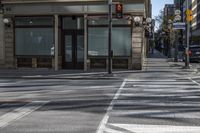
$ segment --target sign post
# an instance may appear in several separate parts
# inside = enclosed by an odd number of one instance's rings
[[[187,17],[186,19],[187,23],[186,21],[187,25],[186,23],[187,30],[186,35],[187,44],[186,42],[187,46],[186,44],[185,55],[186,55],[185,58],[186,56],[185,61],[185,68],[187,69],[191,68],[189,66],[189,61],[190,63],[189,58],[189,40],[190,26],[190,19],[192,18]],[[186,0],[186,9],[187,7],[186,15],[191,15],[188,13],[192,13],[189,11],[189,0]]]

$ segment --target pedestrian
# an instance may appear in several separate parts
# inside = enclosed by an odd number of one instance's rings
[[[164,53],[164,44],[162,43],[160,43],[161,53]]]
[[[150,43],[150,48],[151,54],[154,54],[154,50],[155,46],[154,40],[151,40]]]
[[[184,51],[185,49],[183,43],[182,45],[182,41],[179,41],[178,48],[178,61],[183,61]]]

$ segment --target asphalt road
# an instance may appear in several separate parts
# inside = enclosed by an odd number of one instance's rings
[[[192,67],[200,70],[200,63],[189,63],[193,66]]]
[[[132,73],[121,75],[125,79],[95,80],[76,80],[54,79],[31,79],[27,80],[21,79],[0,79],[0,133],[200,133],[200,77],[197,73],[185,72],[176,67],[169,67],[167,63],[162,60],[154,60],[148,61],[146,71],[142,71],[139,73]]]
[[[100,80],[73,80],[69,81],[63,80],[43,80],[1,80],[0,83],[1,87],[0,96],[1,101],[0,108],[1,116],[5,115],[15,109],[22,107],[22,110],[13,115],[7,116],[9,118],[4,118],[0,117],[0,132],[3,133],[52,133],[92,133],[96,132],[99,123],[104,115],[106,110],[114,95],[121,83],[121,81],[104,80],[98,81]],[[4,120],[8,123],[2,124]],[[35,102],[37,104],[28,105]],[[38,108],[35,111],[34,107]],[[16,117],[15,115],[20,115]],[[21,112],[26,111],[23,113]]]

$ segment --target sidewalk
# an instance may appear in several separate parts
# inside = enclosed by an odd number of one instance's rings
[[[28,79],[118,79],[120,80],[134,73],[142,74],[143,73],[150,72],[154,72],[171,71],[196,72],[197,70],[193,68],[188,70],[181,68],[185,65],[184,64],[183,62],[174,62],[168,61],[167,57],[163,55],[163,54],[156,50],[154,50],[154,54],[149,54],[148,57],[144,63],[144,65],[143,70],[113,70],[113,75],[108,75],[106,70],[92,70],[85,72],[82,70],[63,70],[55,71],[52,69],[45,69],[47,68],[41,69],[24,68],[14,69],[0,69],[0,78],[2,79],[9,78],[13,79],[17,78]]]
[[[40,69],[23,68],[18,69],[0,69],[0,79],[9,78],[16,79],[14,78],[31,79],[122,79],[126,76],[120,76],[132,73],[138,73],[142,71],[140,70],[113,70],[113,74],[112,75],[108,75],[108,72],[105,70],[101,69],[95,70],[91,70],[86,72],[82,70],[63,70],[55,71],[52,69]]]
[[[149,54],[148,57],[147,62],[148,60],[147,69],[148,69],[153,71],[154,69],[162,71],[162,70],[165,71],[163,70],[170,71],[168,70],[175,71],[190,72],[198,72],[197,68],[196,68],[191,65],[191,68],[189,69],[184,69],[185,63],[183,62],[173,62],[172,59],[170,59],[163,55],[163,54],[156,50],[155,49],[153,54]]]

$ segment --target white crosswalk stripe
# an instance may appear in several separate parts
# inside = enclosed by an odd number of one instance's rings
[[[100,133],[190,133],[200,133],[200,126],[182,125],[180,126],[178,125],[174,126],[172,121],[171,125],[163,125],[155,122],[152,125],[148,124],[126,123],[126,124],[120,122],[120,120],[117,120],[117,117],[123,118],[124,117],[131,116],[132,119],[140,117],[159,119],[171,119],[173,122],[173,119],[199,119],[200,122],[200,113],[198,109],[200,106],[200,100],[196,100],[200,98],[199,91],[200,93],[200,86],[196,82],[189,80],[191,79],[186,80],[168,79],[157,79],[159,80],[153,79],[144,80],[136,79],[138,80],[127,79],[117,98],[112,103],[112,110],[107,111],[107,122],[105,123],[103,131]],[[111,123],[108,121],[113,119],[115,118],[115,121]],[[134,107],[137,106],[138,108]]]
[[[120,133],[126,133],[128,131],[135,133],[192,133],[190,132],[195,133],[199,133],[200,131],[200,127],[194,126],[179,126],[163,125],[145,125],[129,124],[109,124],[115,127],[120,128],[123,130],[126,130],[126,132],[121,131]],[[108,128],[107,130],[109,131]],[[112,133],[114,133],[113,131]]]
[[[3,128],[7,126],[11,123],[22,118],[27,115],[33,112],[41,107],[45,104],[49,102],[50,101],[34,101],[32,102],[27,104],[19,108],[18,108],[11,112],[9,112],[0,117],[0,128]]]

